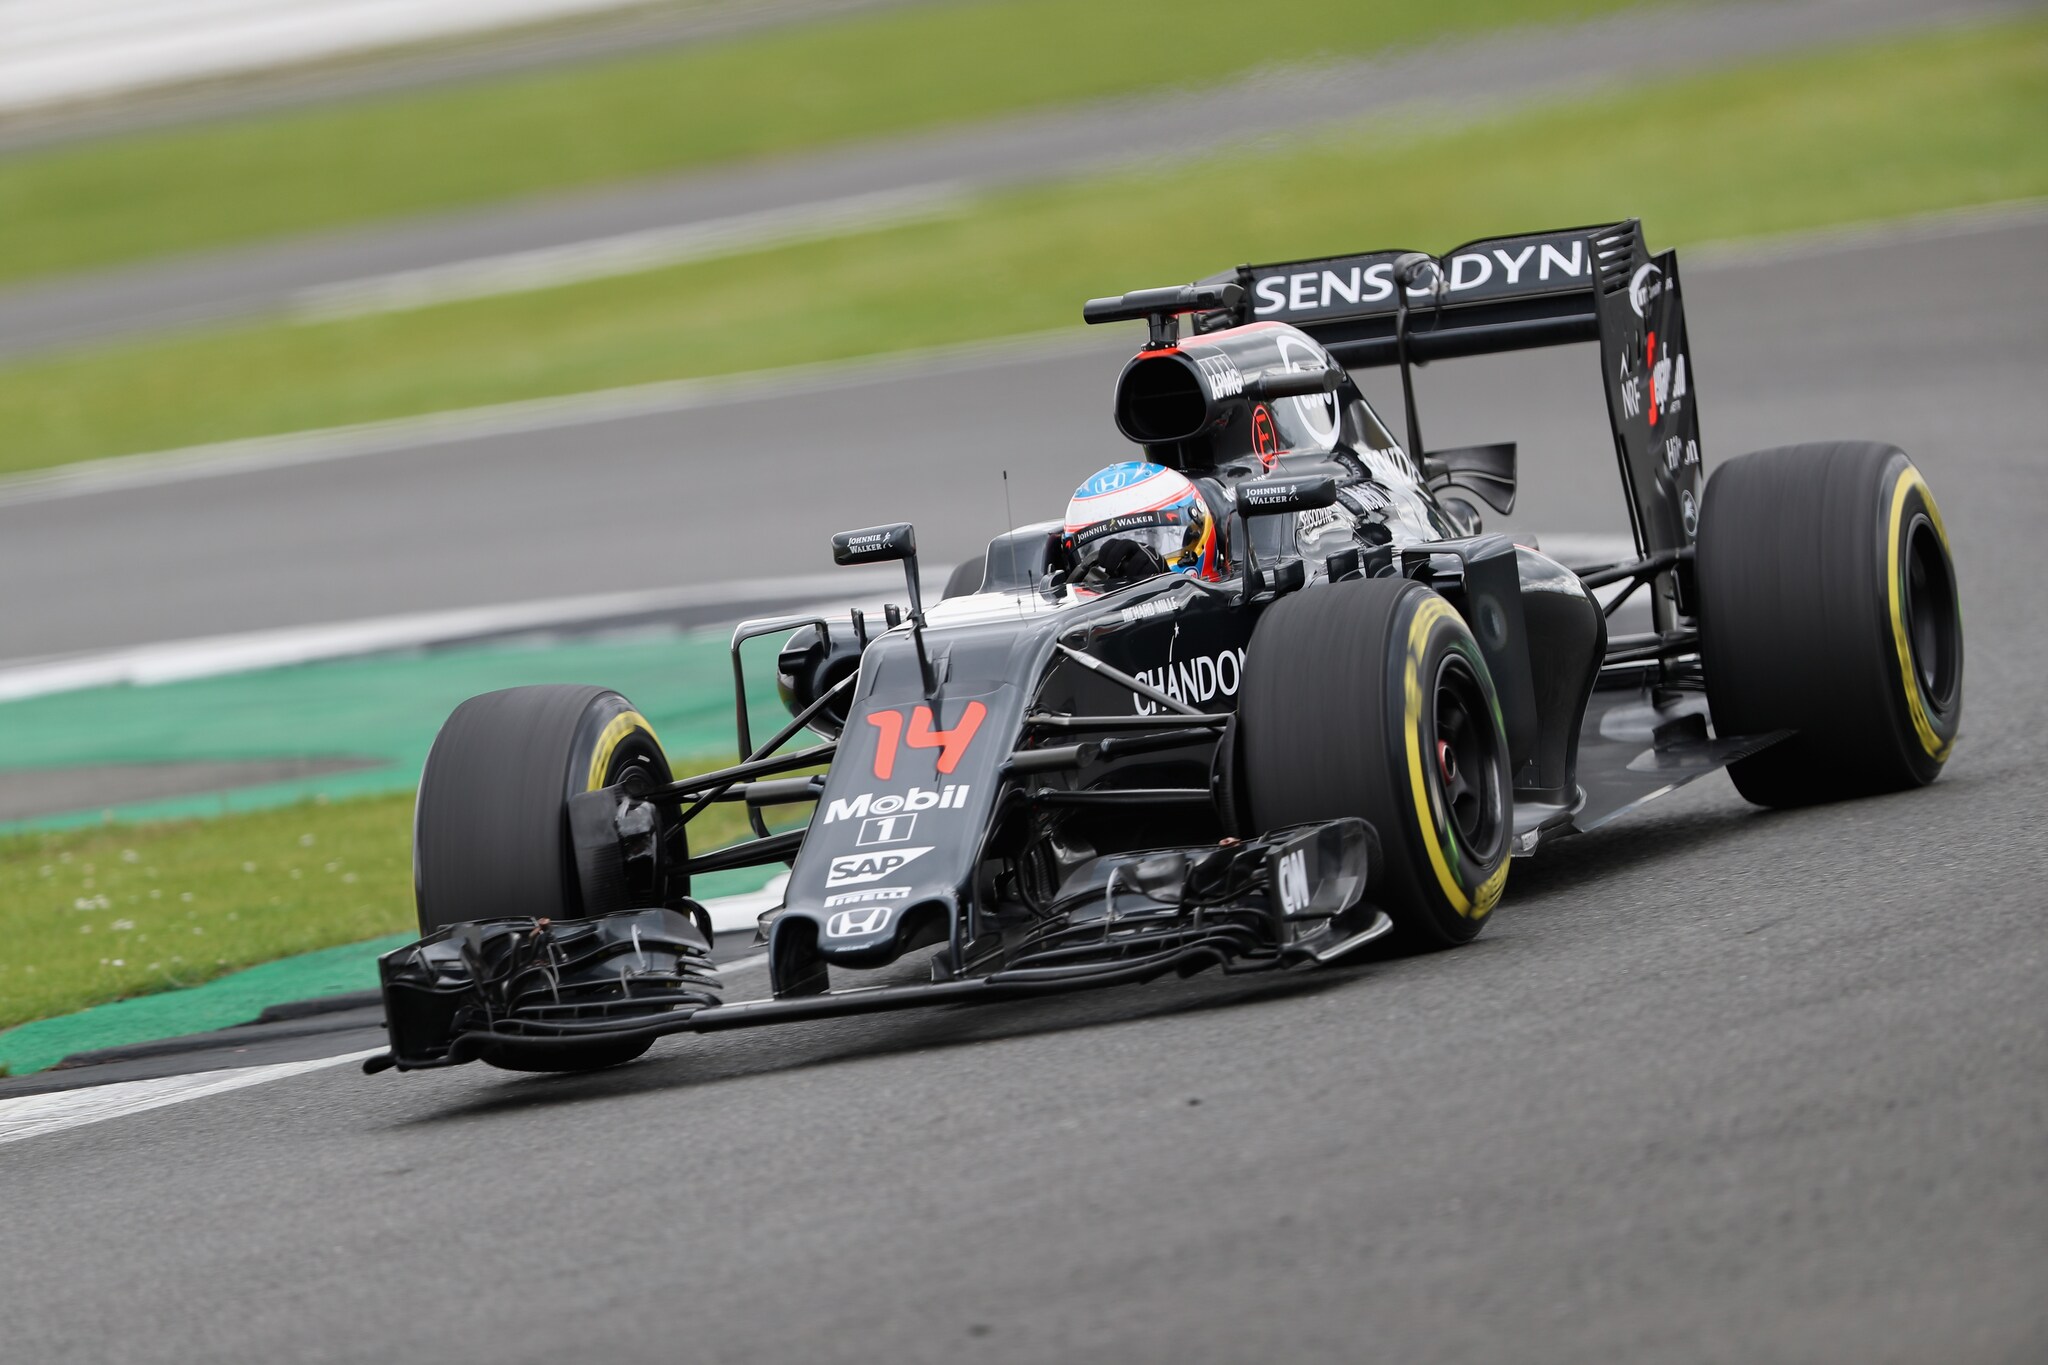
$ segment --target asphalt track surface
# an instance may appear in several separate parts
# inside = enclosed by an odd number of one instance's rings
[[[1264,75],[1222,90],[1180,92],[1008,119],[614,187],[201,254],[0,289],[0,359],[139,332],[283,310],[303,291],[397,272],[830,201],[857,194],[926,186],[988,187],[1188,156],[1247,139],[1296,138],[1343,120],[1413,111],[1434,119],[1484,112],[1512,100],[1691,71],[1798,48],[2039,8],[2039,0],[1743,0],[1625,14],[1577,26],[1512,32],[1361,62]]]
[[[639,1064],[578,1079],[519,1078],[478,1068],[368,1079],[345,1066],[0,1146],[10,1234],[0,1248],[0,1318],[12,1358],[59,1360],[999,1360],[2036,1361],[2048,1350],[2048,1024],[2039,923],[2048,760],[2048,630],[2042,612],[2048,228],[2035,227],[1686,276],[1709,458],[1790,439],[1882,435],[1916,453],[1952,532],[1970,635],[1963,737],[1945,776],[1926,791],[1787,814],[1752,811],[1719,776],[1517,866],[1496,922],[1468,949],[1279,981],[1200,979],[981,1010],[904,1014],[665,1042]],[[772,524],[794,546],[888,506],[920,514],[939,546],[978,535],[991,471],[1023,445],[1047,453],[1021,471],[1018,506],[1040,507],[1113,447],[1095,427],[1108,391],[1103,359],[1081,355],[939,389],[876,394],[594,431],[571,452],[450,452],[378,472],[429,503],[492,472],[501,517],[519,493],[572,525],[571,470],[700,489],[698,506],[732,508],[762,484],[736,457],[778,432],[810,491],[744,518],[710,516],[674,553],[707,565]],[[1590,361],[1578,351],[1430,371],[1442,442],[1553,430],[1527,461],[1531,524],[1600,530],[1562,517],[1614,490],[1605,444],[1562,405]],[[311,467],[206,489],[243,526],[348,493]],[[356,562],[464,553],[454,533],[426,545],[396,534],[356,540]]]
[[[1014,514],[1021,522],[1057,516],[1084,475],[1129,451],[1108,421],[1113,379],[1136,334],[1111,328],[1007,359],[973,358],[933,372],[751,396],[687,409],[212,478],[0,506],[0,582],[10,585],[0,659],[18,659],[370,617],[765,576],[830,573],[830,533],[898,518],[917,522],[923,555],[937,565],[975,553]],[[1758,265],[1687,265],[1708,458],[1778,442],[1928,425],[1904,430],[1901,443],[1939,462],[1953,400],[1926,376],[1966,354],[1975,370],[2009,361],[1986,318],[2039,328],[2048,223],[2035,220],[1971,235],[1834,252]],[[1591,345],[1428,367],[1417,378],[1430,445],[1518,439],[1526,476],[1515,528],[1627,534]],[[1892,337],[1927,349],[1874,370],[1866,348],[1816,347],[1815,328],[1830,318],[1848,336]],[[1384,372],[1361,376],[1391,421],[1400,403]],[[2031,395],[2003,394],[2001,411]]]

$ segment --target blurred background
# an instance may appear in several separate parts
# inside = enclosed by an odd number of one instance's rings
[[[1963,241],[1977,281],[2039,243],[2048,26],[2037,6],[1989,0],[1297,0],[1268,23],[1211,0],[0,0],[0,1020],[0,1028],[187,986],[270,959],[367,942],[313,986],[364,985],[372,950],[409,925],[408,795],[440,718],[467,694],[530,681],[598,681],[629,693],[683,764],[725,761],[734,741],[726,636],[740,616],[884,597],[888,577],[834,576],[825,545],[834,529],[912,518],[934,583],[1010,520],[1056,516],[1077,480],[1125,453],[1107,418],[1111,382],[1134,337],[1078,328],[1083,298],[1190,279],[1241,262],[1402,245],[1440,253],[1469,237],[1641,216],[1653,248],[1686,246],[1711,456],[1839,425],[1897,381],[1816,342],[1865,330],[1841,309],[1906,260],[1844,242]],[[1511,528],[1596,555],[1628,534],[1588,347],[1430,369],[1421,396],[1438,444],[1518,437],[1530,478]],[[146,1008],[0,1033],[0,1061],[30,1070],[80,1046],[170,1027]],[[774,707],[767,644],[753,661],[754,704]],[[1919,271],[1934,309],[1952,287]]]
[[[2039,0],[113,0],[0,0],[0,1076],[0,1354],[11,1359],[2005,1361],[2048,1360],[2041,811],[2048,803],[2048,460],[2048,8]],[[1940,499],[1969,620],[1968,702],[1954,762],[1927,790],[1794,812],[1751,809],[1718,774],[1515,866],[1504,911],[1472,947],[1288,979],[1224,977],[669,1041],[632,1066],[564,1078],[483,1069],[368,1078],[349,1062],[383,1043],[375,955],[412,937],[411,795],[437,726],[465,696],[518,683],[603,683],[632,697],[684,769],[733,756],[732,625],[743,617],[900,598],[901,576],[830,567],[832,531],[913,520],[930,592],[1007,525],[1057,516],[1082,477],[1131,453],[1109,421],[1113,379],[1141,332],[1079,326],[1083,300],[1265,262],[1631,219],[1681,258],[1706,464],[1791,441],[1875,438],[1908,449]],[[1622,554],[1629,532],[1591,344],[1427,366],[1416,378],[1432,446],[1517,440],[1523,486],[1507,528],[1571,562]],[[776,887],[734,873],[704,882],[733,999],[762,989],[750,926]],[[777,713],[766,640],[745,660],[757,730]],[[1385,373],[1359,376],[1384,415],[1401,407]]]

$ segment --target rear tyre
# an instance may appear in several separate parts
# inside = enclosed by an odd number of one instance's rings
[[[636,771],[655,783],[671,781],[669,765],[652,728],[621,694],[593,686],[551,685],[515,688],[474,697],[456,707],[434,741],[422,775],[413,830],[416,909],[423,936],[452,924],[499,917],[577,918],[585,914],[569,832],[566,803],[573,794],[615,784]],[[628,1062],[651,1047],[651,1040],[593,1041],[587,1047],[565,1048],[538,1061],[483,1055],[485,1062],[521,1071],[584,1071]]]
[[[951,571],[942,594],[942,600],[973,594],[980,591],[986,575],[986,553],[962,562]]]
[[[1729,767],[1738,791],[1752,803],[1779,808],[1905,789],[1932,782],[1951,752],[1960,718],[1963,652],[1957,580],[1940,513],[1922,476],[1901,450],[1882,444],[1846,442],[1785,447],[1744,455],[1717,468],[1708,482],[1700,513],[1696,558],[1702,661],[1716,731],[1728,736],[1790,729],[1795,735]]]
[[[1269,607],[1249,642],[1239,705],[1243,787],[1254,823],[1260,831],[1352,815],[1370,821],[1379,835],[1384,862],[1371,873],[1371,898],[1395,920],[1397,944],[1414,951],[1466,943],[1479,932],[1500,898],[1509,863],[1512,793],[1506,741],[1490,676],[1466,624],[1442,597],[1415,582],[1362,578],[1298,592]]]

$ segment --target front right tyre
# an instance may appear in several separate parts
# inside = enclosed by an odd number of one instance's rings
[[[1395,943],[1412,951],[1448,947],[1474,938],[1496,907],[1507,875],[1511,840],[1512,784],[1503,725],[1490,676],[1466,623],[1443,597],[1419,584],[1399,579],[1355,579],[1296,592],[1267,608],[1248,645],[1238,716],[1243,785],[1254,827],[1263,830],[1343,817],[1363,817],[1378,832],[1383,860],[1370,874],[1368,894],[1395,922]]]

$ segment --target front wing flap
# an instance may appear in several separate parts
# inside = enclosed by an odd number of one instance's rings
[[[724,1004],[705,940],[690,913],[658,908],[629,910],[585,920],[496,919],[452,926],[379,960],[391,1051],[365,1061],[365,1071],[440,1067],[477,1059],[553,1052],[593,1043],[951,1003],[987,1002],[1204,970],[1249,971],[1328,962],[1392,930],[1391,920],[1364,899],[1379,858],[1378,838],[1364,821],[1348,819],[1300,826],[1257,839],[1099,858],[1072,876],[1047,914],[990,970],[964,976],[936,970],[931,984],[884,987]]]

